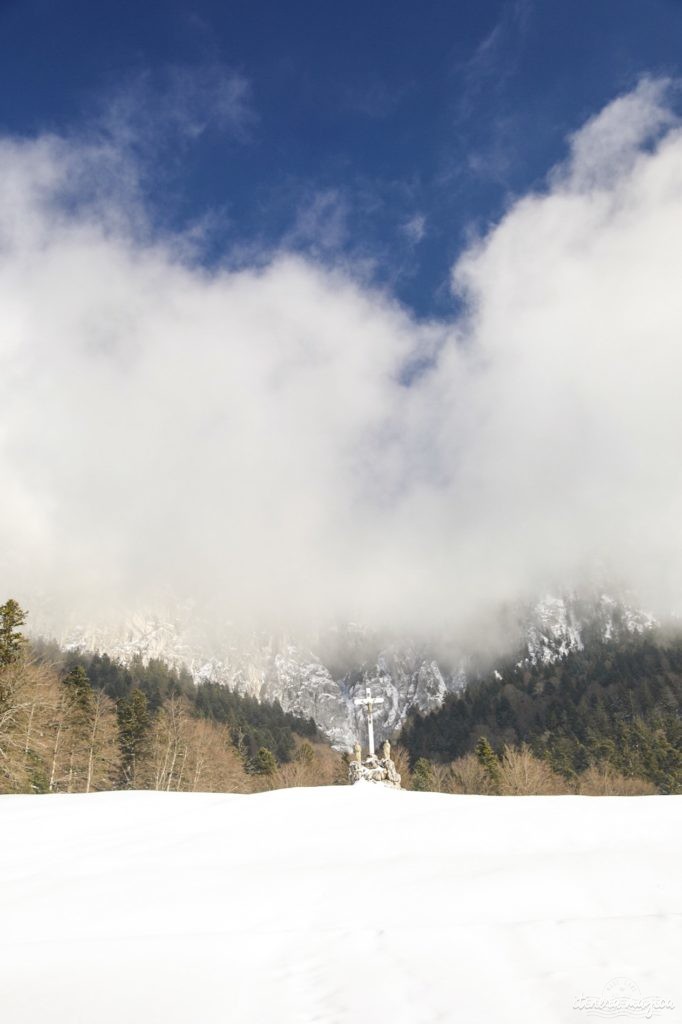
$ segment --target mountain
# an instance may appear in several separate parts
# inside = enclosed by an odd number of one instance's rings
[[[351,747],[364,728],[353,698],[363,695],[368,684],[385,699],[376,722],[377,741],[397,732],[412,706],[426,712],[440,706],[447,692],[455,690],[464,684],[464,674],[447,670],[421,644],[381,641],[377,636],[352,624],[325,632],[311,640],[282,634],[238,633],[228,628],[222,636],[210,636],[192,619],[162,618],[153,614],[132,617],[126,625],[114,629],[79,626],[56,638],[67,649],[105,652],[127,664],[136,656],[161,659],[173,667],[187,667],[197,683],[216,682],[263,701],[279,702],[284,710],[314,721],[336,746]]]
[[[617,600],[606,593],[590,597],[571,595],[564,597],[546,596],[528,611],[525,629],[525,644],[530,664],[552,664],[574,651],[583,649],[586,639],[608,642],[632,635],[642,635],[657,625],[656,620],[652,615],[623,599]]]
[[[378,741],[399,732],[411,710],[427,713],[440,707],[448,694],[460,692],[471,677],[487,670],[500,676],[493,657],[481,646],[459,644],[442,635],[430,641],[382,635],[353,623],[328,629],[307,637],[255,631],[246,633],[231,626],[209,628],[190,607],[175,606],[162,616],[152,611],[134,615],[119,627],[78,625],[55,637],[67,649],[105,652],[127,664],[134,657],[162,659],[172,667],[187,667],[196,682],[217,682],[260,700],[278,701],[284,710],[314,721],[335,745],[348,748],[365,730],[362,715],[353,702],[369,686],[385,700],[376,717],[375,732]],[[517,652],[517,663],[551,664],[584,647],[588,639],[606,643],[624,636],[644,634],[656,624],[652,616],[628,602],[601,594],[592,596],[547,596],[533,604],[513,610],[507,632],[506,648]]]

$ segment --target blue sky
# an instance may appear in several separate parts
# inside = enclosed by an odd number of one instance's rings
[[[144,167],[144,189],[159,230],[201,228],[200,258],[210,263],[255,262],[280,246],[305,251],[324,262],[342,263],[387,289],[421,317],[448,314],[454,304],[449,285],[450,267],[471,235],[486,229],[517,196],[541,184],[549,168],[566,154],[566,137],[613,97],[632,88],[642,74],[677,76],[682,52],[682,4],[676,0],[429,0],[425,2],[260,0],[161,0],[4,0],[0,4],[0,131],[24,136],[50,131],[76,136],[112,132],[124,137]]]
[[[664,614],[682,607],[682,490],[680,486],[682,339],[682,127],[678,57],[682,52],[682,5],[669,0],[478,3],[259,3],[0,0],[0,490],[0,573],[17,599],[34,608],[37,594],[53,594],[60,609],[159,607],[167,594],[202,602],[236,621],[351,621],[431,626],[442,616],[466,632],[493,609],[611,576]]]

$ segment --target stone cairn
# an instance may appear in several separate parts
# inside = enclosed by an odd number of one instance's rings
[[[349,782],[353,784],[361,780],[383,784],[395,788],[401,788],[401,776],[397,771],[394,763],[390,756],[390,745],[389,741],[384,741],[381,748],[381,757],[377,757],[375,753],[370,753],[363,762],[360,744],[355,743],[353,759],[349,763]]]

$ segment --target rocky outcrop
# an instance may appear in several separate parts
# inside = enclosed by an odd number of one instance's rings
[[[598,594],[590,597],[571,595],[561,597],[546,596],[529,609],[525,628],[527,656],[531,664],[551,664],[584,647],[586,639],[608,642],[629,635],[640,634],[657,625],[653,616],[621,599],[617,600],[606,594]]]
[[[394,763],[390,756],[390,744],[386,740],[382,745],[382,753],[381,757],[371,754],[362,762],[359,743],[355,747],[355,757],[349,764],[349,783],[353,784],[362,781],[380,784],[399,789],[401,788],[401,776],[397,771]]]

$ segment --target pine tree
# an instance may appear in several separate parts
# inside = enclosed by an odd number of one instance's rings
[[[20,627],[25,623],[27,614],[14,599],[10,599],[0,607],[0,666],[8,665],[18,659],[27,641],[20,631]]]
[[[269,776],[273,775],[277,768],[277,762],[271,750],[266,747],[261,747],[257,752],[251,763],[251,769],[254,774]]]
[[[488,783],[493,793],[499,794],[501,786],[501,774],[499,761],[486,737],[481,736],[478,741],[476,747],[476,755],[487,776]]]
[[[62,682],[68,696],[68,701],[72,709],[87,716],[91,713],[93,701],[93,690],[85,670],[80,666],[75,666],[64,678]]]
[[[430,761],[422,757],[417,760],[412,776],[412,788],[417,791],[433,791],[435,788],[435,783],[433,767]]]
[[[86,778],[89,774],[88,761],[94,704],[94,694],[88,677],[81,666],[76,666],[61,681],[60,692],[55,711],[55,742],[52,761],[50,784],[51,790],[65,788],[67,792],[77,791],[86,784]]]
[[[129,695],[118,703],[117,711],[121,764],[120,783],[123,788],[133,788],[139,780],[139,762],[143,759],[152,722],[146,695],[140,689],[133,689]]]

